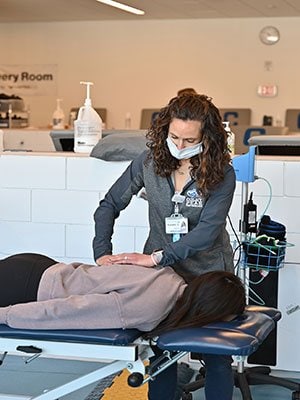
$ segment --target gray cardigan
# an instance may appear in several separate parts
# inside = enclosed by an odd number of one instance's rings
[[[152,160],[145,164],[149,151],[145,151],[131,163],[127,169],[111,188],[102,201],[94,214],[96,234],[93,243],[95,260],[103,255],[112,253],[111,239],[115,220],[131,201],[133,195],[137,194],[145,186],[149,208],[149,216],[150,232],[144,248],[145,254],[151,254],[153,250],[163,249],[163,257],[159,265],[165,266],[170,264],[178,274],[182,276],[188,281],[193,277],[211,270],[227,270],[232,271],[233,267],[232,252],[228,234],[225,228],[226,220],[232,201],[235,188],[235,175],[232,165],[227,165],[224,172],[225,176],[223,181],[206,197],[202,196],[197,188],[195,180],[191,179],[185,186],[181,194],[185,196],[185,200],[180,206],[180,213],[189,220],[189,232],[176,242],[172,243],[172,235],[165,233],[165,218],[170,216],[174,211],[174,205],[171,200],[174,194],[174,187],[172,179],[159,177],[155,174]]]
[[[43,274],[39,285],[37,301],[4,307],[0,307],[0,324],[6,324],[15,328],[44,329],[75,329],[136,328],[142,331],[149,331],[159,324],[169,313],[177,300],[182,294],[186,285],[183,279],[178,276],[171,267],[163,268],[148,268],[130,265],[95,266],[76,263],[68,264],[58,263],[47,269]]]

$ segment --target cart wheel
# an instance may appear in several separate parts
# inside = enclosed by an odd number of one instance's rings
[[[143,376],[141,373],[136,372],[129,375],[127,379],[128,385],[131,387],[140,387],[143,382],[144,377]]]

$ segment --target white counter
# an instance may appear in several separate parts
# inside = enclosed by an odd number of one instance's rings
[[[12,150],[21,151],[23,150],[33,152],[37,151],[42,152],[54,152],[55,148],[51,137],[50,136],[50,130],[44,129],[35,129],[26,128],[22,129],[4,129],[0,130],[0,150]]]
[[[40,252],[61,261],[74,261],[93,262],[92,251],[92,239],[94,235],[93,214],[100,200],[112,184],[126,168],[129,162],[107,162],[89,157],[83,154],[63,153],[3,152],[0,156],[0,256],[3,257],[20,252]],[[255,174],[269,182],[272,188],[272,200],[267,213],[274,220],[287,226],[287,240],[296,246],[288,250],[286,260],[290,263],[279,271],[279,307],[284,315],[279,324],[278,337],[278,359],[277,368],[300,372],[300,349],[298,345],[298,337],[300,329],[300,310],[290,314],[285,312],[293,305],[300,305],[300,213],[298,208],[300,204],[300,157],[257,157]],[[113,242],[114,252],[133,251],[141,251],[148,232],[147,211],[147,202],[139,198],[134,198],[130,206],[123,212],[117,221]],[[269,200],[269,186],[264,180],[259,179],[249,185],[249,193],[253,190],[253,199],[258,207],[258,217],[262,214]],[[230,214],[234,226],[237,231],[241,208],[241,183],[238,184]]]

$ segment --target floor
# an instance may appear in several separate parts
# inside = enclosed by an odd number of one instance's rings
[[[277,386],[269,385],[258,385],[256,386],[251,386],[251,393],[253,400],[292,400],[292,391],[288,389]],[[280,377],[292,380],[296,382],[300,382],[300,373],[288,373],[284,371],[273,371],[272,374],[274,376],[280,376]],[[200,389],[200,390],[193,392],[193,400],[205,400],[204,389]],[[232,400],[242,400],[242,396],[240,390],[235,387]]]
[[[251,393],[253,400],[292,400],[292,392],[288,389],[276,386],[268,385],[262,385],[260,386],[251,386]],[[193,394],[193,400],[205,400],[203,389]],[[233,400],[242,400],[242,396],[240,391],[238,388],[234,388]],[[298,374],[298,381],[300,381],[300,377]]]
[[[87,373],[95,369],[96,363],[87,362],[56,360],[58,359],[38,359],[28,364],[24,368],[24,358],[15,356],[7,356],[4,361],[3,365],[0,366],[0,393],[8,393],[21,394],[31,396],[41,393],[46,384],[48,388],[62,384],[75,377],[85,372]],[[251,389],[253,400],[292,400],[291,390],[275,386],[261,385],[263,386],[252,386]],[[96,385],[91,385],[64,397],[60,400],[98,400],[98,397],[88,396],[93,390]],[[193,400],[204,400],[203,388],[193,394]],[[280,372],[280,376],[300,380],[300,374],[295,373],[291,375],[285,372]],[[242,400],[239,390],[235,388],[233,400]],[[113,396],[106,395],[104,399],[113,400]],[[124,400],[127,398],[122,395],[120,399]],[[275,376],[279,374],[279,372],[275,372]]]
[[[50,389],[65,383],[72,379],[76,378],[80,374],[88,373],[95,369],[96,363],[75,361],[69,361],[54,359],[45,359],[43,358],[37,359],[25,365],[26,357],[12,356],[7,356],[0,368],[0,393],[32,396],[41,394],[45,388]],[[93,389],[95,385],[91,385],[63,397],[62,400],[84,400]]]

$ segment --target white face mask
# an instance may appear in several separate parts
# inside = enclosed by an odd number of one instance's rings
[[[199,143],[195,145],[181,149],[178,149],[174,142],[168,137],[167,137],[166,141],[170,152],[172,156],[179,160],[186,159],[188,159],[192,157],[201,153],[202,153],[203,149],[202,142]]]

